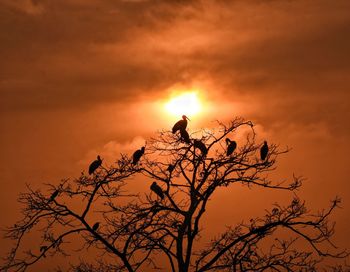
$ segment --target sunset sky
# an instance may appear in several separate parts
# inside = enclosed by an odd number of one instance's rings
[[[228,121],[237,115],[253,121],[256,126],[259,140],[265,140],[293,148],[291,152],[283,156],[276,171],[280,177],[291,178],[293,174],[306,176],[307,180],[299,193],[309,207],[316,210],[328,206],[331,199],[337,195],[342,198],[342,209],[337,210],[333,219],[337,220],[335,242],[338,246],[350,248],[350,180],[349,176],[350,128],[350,0],[280,0],[217,1],[77,0],[0,0],[0,143],[1,147],[0,180],[0,228],[13,223],[19,216],[18,193],[25,191],[26,182],[37,188],[48,182],[58,184],[60,179],[78,176],[99,153],[109,163],[113,163],[121,152],[131,154],[160,129],[169,129],[183,114],[172,113],[167,106],[171,99],[187,92],[201,103],[197,114],[188,114],[191,120],[188,126],[190,130],[216,126],[214,120]],[[212,210],[223,204],[238,208],[232,212],[233,223],[240,222],[240,216],[257,216],[276,201],[290,201],[293,195],[279,192],[265,193],[245,189],[240,195],[234,187],[218,194],[212,201]],[[226,224],[218,213],[207,216],[213,233],[222,229],[220,223]],[[9,249],[9,241],[0,240],[0,257]]]

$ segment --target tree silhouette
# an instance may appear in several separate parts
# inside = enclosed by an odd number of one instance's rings
[[[278,145],[270,144],[266,159],[260,160],[261,143],[257,143],[253,124],[241,118],[236,118],[227,125],[217,121],[217,129],[199,130],[190,134],[191,142],[184,141],[179,132],[163,131],[148,141],[143,156],[135,166],[130,155],[122,154],[114,166],[107,166],[103,164],[91,175],[84,174],[73,180],[65,180],[57,186],[50,184],[45,193],[28,187],[28,192],[20,195],[19,202],[23,204],[23,219],[6,229],[6,237],[16,241],[1,268],[5,271],[23,271],[43,258],[68,253],[70,247],[64,246],[78,235],[84,241],[81,250],[92,247],[101,252],[101,257],[90,263],[80,263],[71,267],[72,271],[141,271],[160,268],[159,259],[166,260],[167,264],[164,271],[184,272],[192,271],[316,271],[324,257],[345,258],[348,253],[335,247],[330,239],[334,233],[334,225],[328,218],[341,201],[338,197],[333,200],[329,208],[313,214],[307,210],[304,202],[296,196],[295,192],[302,184],[302,178],[294,176],[291,182],[270,181],[268,173],[274,170],[278,156],[289,151],[279,149]],[[201,229],[205,224],[202,219],[210,202],[218,188],[238,185],[276,190],[285,190],[293,192],[294,200],[286,206],[275,203],[263,216],[233,225],[206,244],[200,242]],[[141,175],[154,186],[146,194],[129,190],[128,185]],[[43,236],[31,250],[23,251],[24,238],[29,236],[37,229]],[[237,138],[238,133],[245,136],[231,155],[227,156],[227,138]],[[288,231],[288,238],[283,239],[278,230]],[[333,267],[334,271],[342,271],[343,267]]]

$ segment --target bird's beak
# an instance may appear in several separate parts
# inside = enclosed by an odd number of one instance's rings
[[[187,118],[190,122],[191,120],[187,117],[186,115],[186,120]]]

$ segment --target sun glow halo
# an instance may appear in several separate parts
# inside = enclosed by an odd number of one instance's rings
[[[201,110],[201,105],[200,101],[196,92],[187,92],[176,96],[172,98],[165,104],[165,108],[167,112],[171,114],[171,115],[180,116],[184,114],[190,116],[192,116],[198,114]]]

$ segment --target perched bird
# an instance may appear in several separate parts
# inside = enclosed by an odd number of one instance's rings
[[[49,200],[49,202],[55,201],[53,200],[58,196],[59,192],[58,188],[57,190],[54,191]]]
[[[175,166],[176,165],[169,164],[169,167],[168,165],[167,171],[171,172],[170,173],[174,170]]]
[[[194,147],[199,149],[201,152],[204,157],[206,155],[208,151],[206,146],[202,141],[195,139],[194,142]]]
[[[260,156],[262,161],[264,161],[266,159],[268,152],[268,148],[267,141],[264,141],[264,143],[260,150]]]
[[[150,189],[154,192],[162,199],[164,199],[164,195],[162,190],[160,186],[156,184],[158,183],[155,182],[154,181],[150,187]]]
[[[188,132],[184,129],[182,130],[180,130],[181,140],[185,142],[186,143],[190,144],[191,143],[190,138]]]
[[[135,151],[133,155],[133,159],[132,163],[133,165],[137,164],[140,159],[144,153],[145,149],[145,147],[141,147],[141,149]]]
[[[97,156],[97,160],[94,161],[90,164],[89,169],[89,173],[90,175],[94,173],[97,168],[100,167],[101,163],[102,165],[102,161],[99,155]]]
[[[93,225],[92,230],[95,231],[99,228],[99,222],[97,222]]]
[[[228,138],[226,138],[227,150],[227,151],[226,155],[229,156],[233,153],[237,146],[237,143],[234,141],[233,141]]]
[[[187,126],[187,119],[190,120],[186,115],[182,115],[182,120],[180,120],[177,122],[175,124],[172,129],[172,132],[175,133],[179,130],[181,133],[181,130],[185,130]]]

